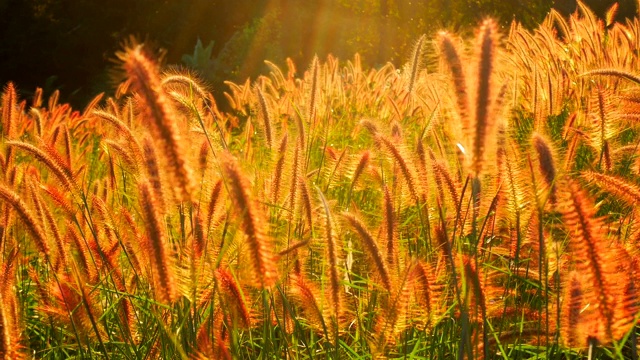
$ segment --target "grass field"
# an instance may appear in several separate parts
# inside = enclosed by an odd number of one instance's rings
[[[100,95],[80,112],[58,102],[58,94],[22,99],[11,83],[3,87],[0,151],[0,358],[187,359],[191,358],[306,359],[412,358],[417,359],[638,358],[637,324],[640,313],[640,214],[635,210],[640,200],[640,60],[640,20],[612,24],[613,14],[599,20],[581,4],[577,13],[567,20],[553,12],[537,30],[501,29],[490,19],[478,26],[475,39],[461,39],[450,33],[417,39],[412,57],[404,68],[364,69],[357,54],[352,60],[316,59],[305,70],[268,63],[272,73],[241,84],[228,83],[227,104],[221,107],[196,76],[185,71],[163,70],[144,45],[132,45],[118,54],[126,77],[113,98]]]

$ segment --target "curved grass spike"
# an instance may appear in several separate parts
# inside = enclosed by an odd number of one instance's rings
[[[408,93],[413,93],[417,79],[418,73],[420,69],[424,45],[426,39],[426,35],[424,33],[418,40],[414,48],[411,60],[411,65],[410,69],[411,69],[409,81],[408,86]]]
[[[580,324],[585,330],[587,336],[603,344],[607,344],[614,340],[618,340],[615,335],[626,332],[634,317],[633,307],[623,307],[617,306],[617,302],[637,293],[637,289],[630,294],[628,285],[631,281],[628,273],[618,271],[626,268],[624,262],[629,257],[624,255],[624,250],[616,243],[611,243],[605,239],[604,228],[600,219],[595,217],[595,207],[576,183],[569,181],[563,192],[562,204],[559,208],[571,236],[570,248],[576,271],[581,274],[580,279],[583,290],[585,302],[590,303],[593,307],[581,314]]]
[[[302,175],[298,176],[298,181],[300,193],[300,198],[303,212],[307,220],[307,224],[309,228],[309,232],[313,230],[313,219],[314,207],[312,203],[311,196],[307,182],[306,177]]]
[[[89,250],[82,241],[80,236],[73,226],[71,222],[67,222],[67,233],[65,237],[65,241],[68,245],[68,248],[72,254],[73,246],[75,248],[78,260],[73,261],[80,272],[91,282],[97,281],[97,276],[95,262],[90,253]],[[140,267],[138,265],[136,271],[138,271]]]
[[[16,274],[16,260],[17,252],[13,250],[0,262],[0,359],[26,359],[27,357],[23,352],[22,337],[21,333],[24,331],[20,323],[18,300],[14,290]]]
[[[161,82],[164,87],[176,84],[181,85],[185,87],[189,90],[197,95],[204,100],[208,100],[207,92],[204,85],[200,84],[198,81],[194,80],[194,74],[184,73],[177,71],[170,71],[163,74]]]
[[[46,234],[32,213],[27,207],[25,203],[21,200],[19,195],[10,189],[1,184],[0,185],[0,199],[12,207],[17,213],[33,238],[39,251],[48,257],[50,253]]]
[[[384,195],[383,206],[383,226],[386,243],[386,260],[389,267],[393,269],[394,267],[398,265],[398,249],[396,229],[396,217],[393,205],[393,200],[390,192],[387,186],[383,186]]]
[[[469,98],[465,74],[461,59],[450,35],[444,31],[439,34],[439,46],[445,61],[451,73],[456,96],[457,105],[463,125],[463,131],[467,131],[470,126],[468,118],[469,114]]]
[[[334,221],[328,203],[319,188],[318,192],[324,211],[324,238],[327,248],[327,260],[329,264],[329,290],[331,305],[332,315],[337,319],[342,315],[342,307],[340,285],[340,277],[338,269],[338,256],[340,249],[337,239],[337,233]]]
[[[165,211],[166,206],[165,202],[165,198],[160,171],[160,166],[159,166],[155,148],[153,143],[149,138],[145,138],[142,145],[144,165],[146,170],[146,176],[153,190],[156,203],[155,205],[158,206],[161,213]]]
[[[14,133],[17,126],[18,126],[17,121],[18,114],[17,109],[17,95],[14,83],[8,82],[5,87],[2,96],[2,100],[1,104],[2,108],[2,118],[0,119],[3,129],[3,137],[10,140],[14,138]],[[13,158],[13,149],[7,146],[5,158],[5,168],[9,168]]]
[[[115,141],[111,140],[106,140],[104,143],[104,148],[118,156],[124,164],[128,170],[132,171],[134,174],[138,174],[138,161],[134,159],[126,149],[119,143]],[[111,157],[113,157],[110,153]]]
[[[298,185],[301,163],[301,152],[303,152],[302,146],[300,141],[297,141],[292,161],[291,178],[291,182],[289,194],[289,214],[288,219],[291,225],[292,225],[296,212],[296,207],[298,203],[299,193],[298,194],[299,183]]]
[[[148,182],[144,181],[138,184],[139,194],[140,208],[145,220],[148,236],[148,249],[150,253],[150,260],[154,277],[154,282],[157,289],[156,293],[160,300],[165,302],[172,303],[176,300],[177,296],[176,285],[172,267],[170,263],[170,258],[163,218],[161,214],[158,210],[157,202],[153,193],[151,185]]]
[[[211,192],[208,203],[208,207],[206,224],[206,229],[210,229],[211,227],[214,216],[221,202],[220,197],[223,183],[222,180],[218,180],[214,185]]]
[[[251,188],[247,179],[241,172],[236,160],[227,152],[223,152],[220,158],[222,171],[227,182],[227,188],[235,204],[235,210],[242,222],[242,228],[247,238],[250,255],[251,260],[249,264],[252,270],[256,285],[264,288],[272,286],[277,279],[276,267],[274,261],[274,256],[272,252],[273,247],[268,237],[265,226],[263,215],[260,211],[260,207],[256,205],[250,195]]]
[[[436,297],[435,284],[435,280],[431,266],[427,263],[420,261],[418,261],[413,268],[417,290],[416,298],[426,310],[427,322],[429,324],[434,314],[434,308],[438,299]]]
[[[608,140],[604,140],[603,142],[602,151],[602,161],[604,169],[607,172],[611,172],[612,170],[613,165],[613,161],[611,157],[610,145]]]
[[[18,148],[28,152],[49,168],[67,190],[73,193],[77,186],[73,178],[73,174],[68,166],[58,158],[52,157],[50,153],[44,151],[36,146],[20,141],[6,141],[5,145]]]
[[[478,306],[480,309],[480,317],[476,316],[476,323],[481,324],[481,328],[483,333],[483,342],[482,346],[475,345],[482,349],[483,353],[483,358],[487,358],[489,349],[488,348],[487,315],[486,300],[484,286],[481,281],[474,259],[470,257],[464,256],[463,259],[463,265],[465,277],[466,278],[473,293],[476,310]]]
[[[353,190],[356,185],[358,180],[366,168],[369,162],[370,158],[370,150],[364,150],[361,155],[357,165],[353,173],[353,175],[347,198],[347,206],[349,206]]]
[[[205,233],[205,227],[203,217],[201,211],[196,211],[193,219],[193,223],[192,236],[193,236],[191,249],[193,258],[192,265],[194,265],[196,260],[201,258],[206,249],[206,241],[207,237]],[[192,268],[192,272],[196,270]]]
[[[208,155],[210,150],[210,145],[208,140],[204,140],[201,144],[200,149],[198,155],[198,167],[199,173],[203,176],[205,176],[207,168],[207,164],[209,159]]]
[[[35,108],[31,108],[29,111],[30,115],[32,115],[35,125],[36,135],[41,138],[43,135],[43,124],[44,120],[42,112],[39,109]]]
[[[54,239],[56,248],[55,260],[54,264],[56,269],[64,269],[69,265],[68,259],[67,248],[59,229],[54,216],[50,210],[46,203],[41,202],[44,216],[43,222],[45,220],[48,224],[48,228]],[[33,185],[31,190],[35,195],[36,191],[36,187],[37,186]]]
[[[302,274],[296,274],[291,276],[291,280],[292,284],[291,289],[291,293],[302,309],[310,325],[319,332],[324,332],[328,337],[330,341],[333,341],[332,335],[333,333],[327,331],[327,325],[321,305],[317,302],[321,297],[321,293],[314,283],[305,279]]]
[[[454,205],[454,209],[457,209],[459,200],[457,185],[452,177],[446,164],[436,158],[435,154],[431,148],[429,148],[429,153],[435,177],[438,193],[441,198],[441,202],[444,203],[445,199],[444,192],[445,185],[451,198],[452,204]]]
[[[228,269],[215,269],[215,275],[222,293],[223,293],[226,301],[226,308],[230,310],[231,315],[233,316],[232,321],[234,325],[248,330],[252,324],[252,317],[250,309],[241,288],[231,273]]]
[[[613,194],[631,206],[636,206],[636,204],[640,203],[640,186],[630,182],[625,179],[618,176],[602,174],[591,171],[586,171],[582,173],[582,177],[590,182],[594,182],[600,186],[603,190]]]
[[[550,199],[551,203],[556,203],[556,190],[555,186],[556,168],[554,161],[553,153],[548,141],[541,135],[536,132],[533,136],[533,146],[538,156],[539,169],[547,186],[550,188]]]
[[[65,156],[64,161],[68,164],[69,168],[72,172],[73,173],[72,167],[73,165],[73,161],[72,157],[73,155],[71,147],[72,147],[71,138],[70,132],[68,127],[63,125],[62,129],[63,133],[63,143],[65,151]]]
[[[273,144],[273,140],[272,117],[270,109],[264,94],[263,93],[260,86],[256,86],[256,91],[258,99],[259,106],[260,112],[263,122],[266,143],[268,148],[271,149]]]
[[[129,147],[132,153],[132,157],[138,161],[142,161],[142,155],[140,143],[127,124],[126,124],[115,115],[106,111],[102,111],[94,110],[91,114],[110,123],[116,130],[118,134],[122,136],[126,139],[128,147]]]
[[[363,244],[373,263],[374,270],[378,275],[382,283],[383,287],[387,292],[391,292],[392,288],[392,282],[388,267],[380,250],[375,240],[363,222],[354,215],[349,213],[343,213],[342,215],[356,232],[362,241]]]
[[[10,82],[5,85],[4,90],[2,96],[2,117],[3,133],[4,137],[9,139],[13,138],[14,132],[17,125],[16,123],[17,109],[17,95],[14,83]]]
[[[493,94],[492,94],[495,51],[496,45],[496,24],[491,20],[485,20],[480,29],[480,33],[478,39],[479,60],[477,72],[477,78],[475,100],[475,130],[473,148],[473,169],[476,175],[481,175],[484,159],[484,152],[489,132],[495,120],[489,117]]]
[[[382,147],[389,152],[389,153],[397,163],[406,182],[410,192],[412,199],[418,203],[420,202],[422,192],[416,179],[413,169],[407,162],[404,155],[399,147],[386,137],[376,132],[375,137],[376,142]]]
[[[285,133],[279,144],[278,149],[278,159],[276,163],[275,169],[271,186],[271,200],[272,204],[277,205],[279,201],[280,192],[282,179],[286,157],[286,153],[288,141],[288,135],[289,134]]]
[[[496,43],[496,23],[492,20],[485,20],[480,30],[478,41],[478,57],[479,62],[477,72],[477,85],[475,97],[475,130],[473,148],[473,169],[477,177],[481,173],[483,168],[485,148],[489,133],[495,121],[490,115],[493,97],[493,88],[494,63]]]
[[[124,67],[132,83],[133,89],[138,93],[140,101],[140,108],[146,121],[150,124],[153,131],[157,137],[157,141],[162,145],[163,153],[166,158],[168,169],[175,186],[176,196],[179,201],[190,201],[193,188],[193,182],[190,169],[183,149],[184,147],[178,125],[178,116],[162,86],[159,74],[158,65],[144,49],[142,45],[138,45],[118,55],[124,63]]]
[[[581,313],[584,308],[584,296],[582,287],[577,271],[572,271],[569,275],[567,282],[565,286],[561,316],[560,332],[562,339],[567,346],[574,348],[583,348],[587,346],[587,336],[584,332],[584,328],[580,323]]]
[[[312,76],[311,81],[311,86],[309,98],[308,119],[310,123],[314,122],[317,111],[318,102],[318,98],[319,88],[318,90],[319,82],[319,78],[320,64],[317,55],[313,58],[310,71]]]
[[[613,121],[614,120],[611,115],[611,105],[607,95],[609,95],[601,86],[597,86],[597,106],[599,118],[599,134],[598,142],[601,147],[601,160],[605,149],[606,144],[606,140],[608,137],[608,129]]]
[[[377,349],[374,349],[373,353],[384,350],[387,345],[395,345],[401,333],[406,330],[409,324],[409,310],[411,307],[411,291],[415,286],[415,282],[417,273],[409,266],[397,284],[397,290],[386,299],[387,303],[381,310],[380,314],[377,318],[376,331],[377,345]]]
[[[304,239],[306,240],[299,241],[294,243],[290,245],[285,249],[282,250],[277,253],[280,258],[286,256],[287,254],[294,253],[296,250],[309,244],[310,240],[311,239]]]
[[[618,69],[609,68],[605,69],[597,69],[585,72],[579,75],[580,77],[587,76],[613,76],[622,78],[628,80],[637,84],[640,84],[640,76],[634,74],[627,71],[622,70]]]
[[[278,88],[282,88],[286,86],[286,82],[284,76],[284,75],[279,67],[274,63],[268,60],[264,60],[265,65],[267,65],[271,71],[271,75],[274,80],[276,84],[275,84]]]

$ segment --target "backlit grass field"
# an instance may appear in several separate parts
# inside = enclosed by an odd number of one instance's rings
[[[225,106],[218,107],[207,87],[190,72],[160,69],[155,56],[142,45],[132,45],[118,54],[126,77],[114,97],[99,96],[83,110],[57,102],[57,96],[22,98],[11,83],[2,91],[0,157],[0,358],[191,359],[323,359],[412,358],[417,359],[638,358],[636,331],[640,307],[639,130],[640,110],[640,22],[636,19],[623,24],[597,18],[581,4],[578,12],[567,21],[553,11],[537,30],[499,29],[492,20],[483,21],[472,40],[446,33],[419,39],[405,68],[364,69],[357,54],[352,60],[316,59],[305,69],[267,62],[272,72],[240,84],[228,83]]]

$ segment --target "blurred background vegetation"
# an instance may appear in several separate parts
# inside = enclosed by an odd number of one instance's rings
[[[300,71],[304,71],[315,53],[324,58],[329,52],[342,59],[351,58],[358,51],[368,66],[379,66],[390,60],[397,66],[405,62],[412,45],[419,36],[446,29],[462,34],[471,31],[483,17],[490,16],[498,19],[506,28],[514,18],[530,28],[541,21],[553,6],[565,15],[575,11],[575,0],[521,0],[501,1],[477,0],[163,0],[0,0],[0,85],[14,80],[23,96],[28,96],[37,86],[44,87],[45,94],[60,88],[64,100],[80,107],[97,93],[113,91],[114,54],[131,35],[151,41],[155,47],[166,51],[165,63],[193,67],[211,84],[215,93],[220,94],[225,88],[223,80],[239,81],[266,72],[263,60],[268,59],[282,66],[287,57],[292,58]],[[635,16],[636,0],[621,0],[618,19]],[[585,0],[586,4],[600,15],[615,1],[601,0]]]

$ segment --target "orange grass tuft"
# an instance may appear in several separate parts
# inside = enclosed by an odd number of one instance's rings
[[[220,157],[222,170],[227,183],[227,187],[236,206],[235,210],[242,221],[242,228],[246,235],[251,258],[250,265],[252,269],[256,285],[263,287],[270,287],[275,283],[277,276],[272,249],[271,242],[264,227],[265,223],[263,215],[260,211],[260,207],[256,205],[250,195],[250,187],[247,179],[241,172],[236,160],[228,153],[222,153]]]
[[[265,139],[267,147],[271,149],[273,145],[273,125],[272,114],[269,105],[265,96],[263,92],[259,86],[256,89],[257,96],[258,98],[259,110],[264,128]]]
[[[469,107],[469,97],[467,87],[466,79],[462,62],[452,38],[450,34],[443,32],[439,34],[438,43],[444,59],[451,73],[454,86],[457,104],[460,115],[463,122],[463,130],[467,131],[469,127],[468,121]]]
[[[473,147],[473,169],[476,175],[481,174],[484,164],[485,150],[491,129],[497,120],[490,117],[493,98],[494,98],[494,66],[497,41],[496,36],[496,23],[492,20],[486,20],[480,29],[478,40],[478,52],[477,86],[475,96],[475,106],[474,111],[475,129]]]
[[[603,344],[609,343],[628,331],[634,322],[635,311],[637,307],[630,303],[629,297],[637,296],[637,291],[630,286],[632,281],[628,272],[619,272],[626,267],[625,262],[628,258],[623,248],[617,243],[611,243],[605,239],[604,228],[600,219],[595,217],[595,207],[575,182],[569,182],[564,190],[560,209],[564,220],[570,232],[570,247],[575,269],[580,275],[579,279],[581,291],[580,297],[574,296],[576,302],[579,297],[585,303],[591,304],[590,308],[580,313],[578,320],[581,335],[590,339],[594,339]],[[583,338],[564,339],[569,343],[587,345],[587,339]],[[623,302],[625,306],[618,306],[617,302]],[[571,290],[571,295],[578,291]],[[569,322],[577,321],[569,318]],[[576,284],[571,287],[577,289]],[[571,310],[575,307],[570,305]]]
[[[18,148],[29,153],[49,168],[67,190],[73,193],[77,187],[75,181],[74,181],[72,172],[68,165],[61,161],[61,159],[56,157],[49,153],[33,145],[18,141],[8,141],[4,143],[9,146]]]
[[[20,196],[10,189],[1,184],[0,185],[0,199],[5,202],[13,208],[26,226],[27,229],[33,238],[38,249],[42,253],[48,256],[50,252],[47,240],[47,237],[40,224],[26,205],[20,198]]]
[[[614,195],[624,201],[630,206],[634,206],[640,202],[640,186],[630,182],[618,176],[602,174],[591,171],[582,172],[582,177],[590,182],[592,181],[599,185],[603,190],[613,194]]]
[[[384,235],[386,246],[386,260],[389,267],[394,268],[398,263],[398,248],[396,216],[390,191],[385,185],[383,189],[384,194],[383,207],[383,223]]]
[[[279,200],[282,178],[286,158],[286,154],[288,139],[287,133],[285,133],[279,144],[278,149],[278,159],[275,166],[273,177],[271,185],[271,200],[274,205],[278,204]]]
[[[188,165],[178,124],[178,116],[162,86],[157,65],[150,55],[145,50],[141,44],[120,54],[123,65],[132,83],[134,89],[138,92],[141,110],[145,120],[150,124],[156,136],[156,140],[162,145],[163,153],[166,158],[169,172],[176,185],[176,196],[179,201],[190,201],[193,190],[193,182],[189,165]]]
[[[331,304],[332,314],[335,318],[339,318],[342,313],[342,298],[340,288],[340,277],[338,267],[338,260],[340,249],[337,237],[337,231],[335,223],[327,202],[323,194],[319,190],[319,196],[321,200],[324,212],[324,221],[323,226],[324,234],[324,239],[326,243],[326,248],[327,260],[329,264],[329,291]]]
[[[14,84],[10,82],[5,87],[2,96],[1,107],[2,105],[2,112],[0,120],[3,130],[3,137],[10,140],[14,138],[16,132],[18,116],[17,101],[17,93]],[[8,168],[13,159],[13,148],[7,147],[4,159],[4,166],[2,167]]]
[[[321,297],[321,292],[314,284],[306,279],[300,273],[291,277],[292,284],[291,293],[302,309],[311,326],[318,332],[326,332],[327,324],[324,317],[324,313],[320,303],[318,301]]]
[[[549,144],[548,140],[547,140],[539,134],[535,133],[533,136],[533,145],[538,157],[539,169],[547,186],[550,188],[550,201],[555,204],[556,200],[556,194],[554,181],[556,176],[556,169],[554,161],[553,153]]]
[[[390,292],[392,288],[392,283],[391,276],[383,255],[379,248],[377,243],[363,222],[354,215],[349,213],[343,213],[342,215],[356,232],[362,241],[364,247],[372,261],[374,269],[381,281],[384,289],[388,292]]]
[[[28,357],[23,353],[22,336],[23,330],[20,323],[19,308],[19,303],[15,292],[16,262],[16,252],[12,250],[0,263],[0,359],[25,359]]]
[[[239,285],[229,270],[225,269],[217,269],[215,273],[218,284],[221,290],[224,295],[226,307],[231,312],[233,325],[243,328],[250,328],[252,324],[252,316],[244,295]]]
[[[177,299],[176,285],[172,268],[166,234],[162,215],[158,210],[158,206],[150,186],[148,182],[141,182],[138,187],[139,193],[140,208],[145,220],[146,227],[148,235],[148,247],[150,252],[154,283],[157,289],[156,294],[161,301],[172,303]]]

